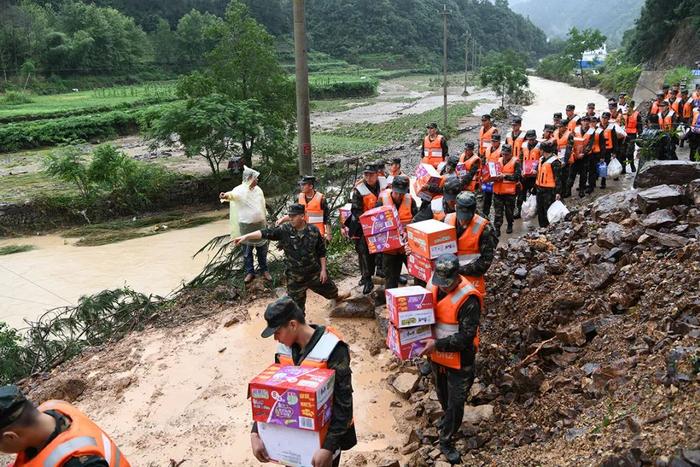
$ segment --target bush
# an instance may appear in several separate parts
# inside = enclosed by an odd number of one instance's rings
[[[0,385],[10,384],[28,375],[30,367],[27,362],[25,350],[21,343],[21,337],[15,329],[9,328],[5,322],[0,322]]]
[[[571,60],[559,54],[553,54],[545,57],[540,61],[536,69],[536,74],[541,77],[554,80],[566,82],[570,82],[572,77],[573,64]]]
[[[624,65],[608,70],[607,68],[603,70],[599,76],[600,80],[600,87],[601,91],[607,92],[613,95],[624,91],[631,95],[641,74],[641,66]]]
[[[694,80],[694,77],[692,72],[689,68],[685,67],[677,67],[670,70],[666,73],[664,80],[665,84],[675,85],[676,83],[680,83],[691,87]]]
[[[7,91],[0,101],[1,104],[8,105],[19,105],[32,103],[33,101],[27,93],[15,91]]]
[[[343,80],[334,79],[333,77],[319,77],[310,81],[310,97],[313,99],[326,99],[345,98],[366,97],[376,95],[379,82],[377,79],[366,77]]]

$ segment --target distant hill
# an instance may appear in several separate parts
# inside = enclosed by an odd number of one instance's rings
[[[634,22],[639,16],[644,0],[618,0],[614,1],[604,0],[510,0],[510,6],[512,10],[527,17],[550,37],[555,38],[565,38],[569,29],[574,26],[580,29],[593,28],[599,29],[602,33],[608,37],[608,45],[612,47],[620,46],[624,32],[634,27]]]

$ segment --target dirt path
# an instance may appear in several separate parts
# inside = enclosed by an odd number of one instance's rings
[[[276,344],[273,339],[262,339],[259,334],[264,327],[263,312],[270,299],[253,300],[247,307],[227,311],[201,322],[173,329],[156,329],[132,335],[108,349],[82,357],[73,362],[57,377],[32,395],[38,399],[65,395],[65,388],[85,387],[76,404],[114,437],[133,466],[165,466],[171,459],[188,461],[183,465],[244,466],[261,465],[251,456],[249,447],[250,407],[246,395],[248,381],[272,362]],[[368,349],[376,343],[374,320],[333,319],[333,325],[340,330],[350,345],[353,368],[355,415],[360,444],[352,451],[352,456],[401,445],[401,433],[396,429],[391,405],[399,400],[383,381],[388,373],[383,367],[391,360],[388,350],[371,357]],[[312,323],[328,324],[326,299],[310,293],[307,314]],[[251,319],[230,327],[223,325],[233,317],[248,314]],[[341,288],[350,287],[355,278],[340,283]]]

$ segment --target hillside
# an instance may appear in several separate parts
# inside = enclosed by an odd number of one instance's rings
[[[518,2],[511,2],[511,8],[516,12],[528,18],[551,38],[564,38],[570,28],[574,26],[580,29],[593,28],[599,29],[602,33],[608,37],[608,45],[615,48],[621,44],[624,32],[633,27],[635,19],[639,16],[644,0],[622,0],[615,2],[610,2],[603,0],[591,0],[584,2],[573,0],[525,0]]]

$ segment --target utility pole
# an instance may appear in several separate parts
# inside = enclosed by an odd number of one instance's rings
[[[463,96],[468,96],[469,94],[467,90],[468,75],[469,53],[469,46],[470,34],[467,30],[465,40],[465,66],[464,87]]]
[[[447,37],[448,31],[447,20],[449,13],[447,10],[446,4],[443,4],[443,32],[444,36],[443,39],[443,73],[444,77],[443,86],[443,102],[444,122],[443,129],[447,128],[448,121],[447,96]]]
[[[296,90],[297,125],[299,168],[300,175],[313,175],[310,121],[308,71],[305,28],[304,0],[293,0],[293,7],[294,34],[295,50]]]
[[[477,51],[476,37],[472,42],[472,47],[471,64],[471,68],[473,73],[476,73],[476,49]]]

